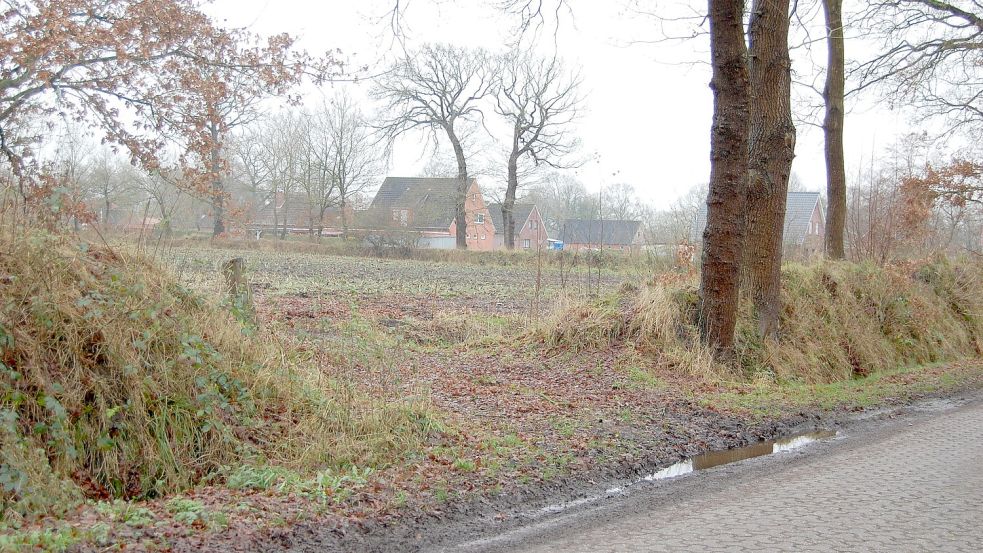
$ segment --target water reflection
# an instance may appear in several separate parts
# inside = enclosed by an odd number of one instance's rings
[[[836,436],[836,431],[819,431],[771,441],[763,441],[744,447],[705,453],[676,463],[643,478],[647,481],[653,481],[676,477],[696,471],[736,462],[752,458],[796,449],[817,441]]]

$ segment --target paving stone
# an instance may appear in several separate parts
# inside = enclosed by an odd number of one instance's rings
[[[914,551],[983,552],[983,405],[978,404],[913,424],[866,447],[835,450],[812,463],[806,456],[781,472],[781,479],[763,475],[749,483],[728,487],[687,500],[659,512],[648,512],[623,518],[606,526],[571,532],[548,544],[519,549],[525,553],[617,551],[839,551]],[[652,524],[653,516],[664,522]]]

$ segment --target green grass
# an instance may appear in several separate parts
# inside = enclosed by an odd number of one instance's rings
[[[199,501],[180,497],[176,497],[169,500],[166,504],[167,511],[172,514],[174,520],[186,525],[202,525],[213,530],[224,528],[228,526],[228,517],[225,513],[218,511],[210,511]]]
[[[115,500],[117,501],[101,502],[97,503],[95,507],[97,512],[115,522],[121,522],[127,526],[138,527],[143,527],[151,525],[155,521],[153,512],[148,509],[127,501]]]
[[[103,543],[108,539],[109,527],[102,523],[95,523],[86,528],[78,528],[66,525],[38,530],[28,530],[24,531],[0,527],[0,552],[38,551],[55,552],[61,552],[66,551],[81,543]]]
[[[736,383],[723,386],[723,390],[718,392],[702,391],[698,398],[701,404],[708,406],[736,411],[759,419],[776,417],[795,408],[812,407],[826,409],[849,408],[865,408],[879,405],[890,399],[907,399],[914,395],[957,390],[980,377],[975,371],[948,367],[946,372],[937,375],[931,370],[944,368],[937,364],[926,366],[912,366],[894,370],[882,371],[867,377],[838,382],[817,384],[760,382],[752,383]]]

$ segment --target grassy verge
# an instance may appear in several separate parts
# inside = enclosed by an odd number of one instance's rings
[[[779,383],[825,383],[842,381],[908,366],[958,360],[983,354],[983,300],[977,292],[983,288],[983,270],[978,263],[940,260],[916,266],[881,267],[831,262],[807,266],[791,265],[784,267],[781,330],[777,340],[762,340],[757,334],[750,301],[744,301],[737,328],[737,364],[725,366],[714,362],[699,342],[696,320],[697,292],[688,280],[667,278],[640,286],[625,286],[600,298],[569,300],[531,333],[532,340],[551,350],[595,350],[626,344],[652,355],[664,368],[695,376],[737,381],[764,380]]]
[[[779,417],[786,413],[806,408],[828,410],[840,409],[855,410],[873,408],[892,403],[902,403],[923,395],[953,393],[980,385],[983,380],[979,366],[967,363],[951,363],[926,366],[912,366],[899,369],[882,371],[866,377],[822,384],[791,383],[781,384],[766,382],[722,384],[690,393],[703,405],[732,412],[759,420]]]
[[[290,337],[267,332],[238,318],[221,301],[210,301],[183,288],[167,273],[138,256],[37,232],[0,236],[0,393],[0,487],[3,523],[14,524],[25,517],[63,513],[87,498],[149,499],[177,493],[199,484],[243,477],[234,467],[270,467],[315,491],[353,482],[338,476],[388,465],[419,446],[435,427],[428,402],[420,396],[382,397],[361,392],[315,353],[298,346]]]

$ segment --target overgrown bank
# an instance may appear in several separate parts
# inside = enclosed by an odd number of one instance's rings
[[[239,321],[228,307],[194,294],[142,257],[36,232],[0,235],[0,490],[3,520],[10,521],[27,515],[64,512],[84,498],[152,498],[184,490],[206,480],[223,479],[243,466],[272,466],[309,478],[322,478],[334,471],[384,466],[419,444],[431,426],[425,400],[370,397],[335,376],[314,352],[302,350],[290,339]]]
[[[158,332],[196,335],[222,356],[201,355],[212,371],[224,372],[240,382],[254,407],[247,411],[236,394],[212,419],[194,419],[200,428],[216,419],[231,430],[229,450],[209,441],[221,460],[156,490],[117,493],[111,484],[85,486],[82,473],[60,469],[47,438],[29,435],[29,421],[17,427],[19,443],[29,443],[76,492],[99,499],[60,516],[0,525],[0,546],[42,543],[58,551],[61,542],[180,550],[323,548],[340,541],[350,551],[374,550],[360,536],[385,542],[375,550],[411,549],[430,528],[456,513],[460,519],[482,515],[499,519],[593,489],[591,482],[637,478],[697,452],[746,445],[853,409],[905,403],[924,395],[980,386],[983,364],[980,361],[884,371],[867,378],[850,378],[850,366],[832,384],[808,384],[833,379],[821,375],[784,377],[744,350],[745,365],[733,370],[703,362],[692,325],[695,291],[684,277],[662,277],[657,283],[629,285],[589,303],[570,299],[544,320],[523,307],[522,280],[514,271],[483,269],[482,280],[459,264],[279,252],[275,257],[219,249],[172,251],[161,256],[193,294],[140,258],[50,237],[34,237],[32,249],[20,243],[2,246],[34,269],[3,258],[0,275],[27,274],[33,288],[18,291],[18,301],[4,307],[2,323],[12,336],[30,328],[37,340],[53,343],[46,324],[8,325],[24,320],[27,297],[49,304],[52,290],[76,289],[69,297],[77,326],[88,325],[84,309],[93,293],[126,299],[128,309],[104,299],[92,325],[134,339],[112,325],[137,311],[135,328],[153,328],[155,317],[140,317],[143,307],[153,306],[168,320]],[[221,278],[216,270],[230,257],[242,255],[256,296],[255,326],[241,324],[220,298]],[[181,359],[185,345],[180,339],[159,338],[163,370],[144,370],[143,378],[167,383],[166,394],[183,397],[181,404],[200,402],[201,390],[166,382],[170,373],[184,381],[204,376],[205,370],[166,366],[167,359]],[[957,291],[964,285],[944,284],[950,277],[961,281],[974,274],[970,265],[942,263],[940,287]],[[839,291],[860,287],[864,268],[836,265],[845,275],[833,274]],[[145,439],[138,428],[113,436],[113,417],[135,415],[122,408],[110,416],[110,440]],[[276,374],[294,374],[278,396],[265,390]],[[24,338],[16,348],[33,360],[52,353],[27,346]],[[903,285],[931,289],[929,272]],[[791,267],[805,282],[820,268]],[[4,278],[0,290],[6,302],[13,281]],[[434,281],[461,285],[445,291],[435,291]],[[119,362],[89,372],[119,372]],[[55,376],[58,363],[37,361]],[[406,400],[426,389],[426,402]],[[133,501],[106,501],[108,495],[132,497]],[[82,446],[98,450],[97,434]],[[923,269],[894,270],[901,278]],[[321,420],[303,409],[324,409]],[[940,351],[940,355],[962,356],[964,350]],[[65,410],[73,422],[78,401]],[[126,424],[146,423],[147,418],[123,419]],[[883,319],[902,320],[892,309]],[[122,293],[140,283],[139,294]],[[321,428],[304,421],[324,421]]]
[[[532,336],[548,348],[597,349],[625,343],[654,356],[663,367],[697,375],[743,380],[763,378],[781,382],[834,382],[915,364],[951,361],[983,354],[983,269],[978,262],[940,260],[922,264],[889,267],[828,262],[808,266],[793,264],[783,268],[781,331],[777,340],[761,340],[756,332],[750,302],[744,301],[737,328],[737,367],[719,365],[699,343],[696,323],[698,294],[690,279],[670,277],[649,282],[642,286],[627,285],[602,297],[568,302],[538,326]]]

